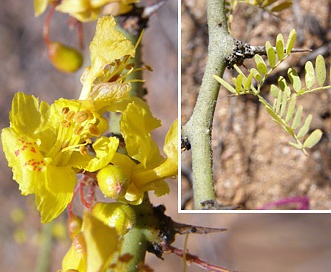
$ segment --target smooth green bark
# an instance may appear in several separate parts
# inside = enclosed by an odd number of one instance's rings
[[[220,85],[212,76],[214,74],[222,77],[225,67],[225,57],[232,53],[234,46],[233,40],[228,31],[227,20],[225,12],[224,1],[216,0],[206,0],[207,10],[207,14],[209,38],[208,57],[206,67],[196,104],[192,115],[190,119],[183,127],[183,136],[188,138],[191,144],[192,154],[193,187],[194,195],[194,209],[203,209],[201,202],[208,200],[215,200],[215,195],[212,168],[212,154],[211,141],[213,117],[218,96]]]

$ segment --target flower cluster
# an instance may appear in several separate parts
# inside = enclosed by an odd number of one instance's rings
[[[177,175],[177,122],[172,126],[165,140],[164,151],[168,158],[162,157],[156,144],[151,137],[151,131],[160,126],[160,121],[153,116],[147,104],[139,98],[130,96],[131,85],[126,76],[136,69],[129,63],[135,54],[135,47],[124,35],[115,29],[115,20],[111,17],[105,17],[98,20],[96,35],[90,45],[91,57],[91,66],[87,68],[82,77],[83,89],[79,100],[70,100],[62,98],[50,105],[33,96],[19,92],[14,96],[10,116],[10,126],[2,131],[2,144],[9,165],[13,171],[13,178],[18,184],[23,195],[34,194],[37,208],[40,212],[42,222],[48,222],[57,217],[67,206],[72,199],[78,173],[97,173],[97,182],[104,195],[131,204],[140,204],[146,191],[153,190],[158,197],[169,192],[168,184],[163,179]],[[109,136],[109,121],[105,116],[105,112],[116,112],[121,114],[120,129],[126,148],[126,154],[118,153],[119,139],[114,136]]]

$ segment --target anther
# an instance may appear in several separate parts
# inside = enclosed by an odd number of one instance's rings
[[[89,114],[85,111],[81,111],[77,112],[74,116],[74,121],[78,123],[81,123],[87,120],[88,118],[89,120]]]

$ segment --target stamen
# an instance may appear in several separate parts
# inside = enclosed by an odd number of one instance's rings
[[[88,151],[88,148],[85,146],[80,146],[79,150],[82,155],[86,155]]]
[[[97,126],[93,124],[89,124],[88,126],[88,130],[91,135],[96,136],[100,136],[100,132],[98,127]]]

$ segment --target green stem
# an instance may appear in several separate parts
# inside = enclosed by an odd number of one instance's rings
[[[130,272],[138,271],[139,264],[143,264],[144,262],[146,252],[149,242],[146,236],[146,229],[151,228],[155,219],[153,215],[153,209],[146,192],[143,202],[139,205],[135,205],[131,206],[134,210],[136,214],[136,221],[135,225],[124,237],[121,250],[121,255],[128,253],[133,257],[130,261],[129,266],[127,271]]]
[[[224,5],[225,0],[206,0],[209,37],[208,58],[205,71],[196,104],[192,115],[190,119],[183,127],[183,136],[188,138],[191,144],[192,150],[192,163],[193,179],[194,201],[194,209],[203,209],[201,202],[208,200],[216,200],[215,195],[212,168],[212,161],[211,138],[213,117],[219,91],[220,84],[211,76],[215,74],[222,77],[225,67],[225,57],[233,52],[234,44],[233,40],[228,31],[226,13]]]
[[[53,242],[52,228],[54,224],[53,221],[45,225],[44,223],[42,226],[42,244],[40,248],[40,253],[38,256],[36,272],[46,272],[50,270],[50,258],[52,250]]]

